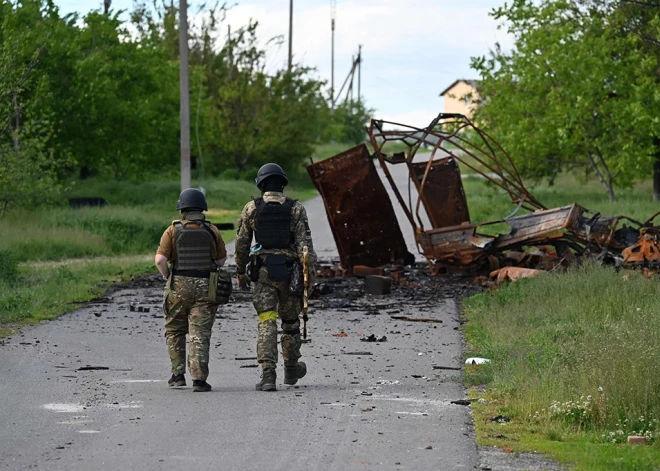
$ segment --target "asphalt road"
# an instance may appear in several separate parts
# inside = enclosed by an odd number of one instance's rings
[[[115,292],[61,318],[26,329],[11,338],[0,341],[0,469],[88,470],[92,469],[153,470],[178,468],[236,470],[327,470],[403,469],[428,470],[479,469],[481,464],[468,407],[451,404],[452,400],[466,398],[456,370],[433,370],[433,365],[459,367],[462,343],[457,320],[461,288],[447,285],[435,303],[419,305],[403,302],[401,297],[359,298],[360,309],[318,302],[312,308],[309,330],[311,341],[302,348],[309,374],[294,387],[283,386],[280,362],[277,392],[255,392],[254,385],[259,379],[259,370],[255,358],[257,320],[247,294],[238,294],[236,302],[221,309],[213,331],[210,362],[212,393],[192,393],[190,376],[186,389],[168,389],[169,361],[163,336],[162,287],[152,281]],[[317,251],[322,260],[337,256],[320,198],[306,203]],[[424,324],[394,320],[388,315],[393,313],[436,318],[444,323]],[[370,334],[387,337],[387,342],[367,343],[359,340]],[[139,301],[151,312],[130,312],[128,303]],[[332,336],[343,331],[347,336]]]

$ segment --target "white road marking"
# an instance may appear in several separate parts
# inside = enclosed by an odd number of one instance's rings
[[[111,383],[150,383],[163,382],[166,380],[159,380],[133,379],[127,379],[125,380],[117,380],[109,382]]]
[[[80,412],[84,410],[84,406],[77,404],[50,403],[52,404],[46,404],[42,407],[53,412],[64,413],[73,413]]]

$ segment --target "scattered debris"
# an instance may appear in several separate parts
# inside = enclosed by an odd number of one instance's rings
[[[445,370],[455,370],[459,371],[463,368],[459,367],[455,367],[436,365],[432,365],[433,370],[434,369]]]
[[[247,360],[256,360],[259,358],[255,357],[235,357],[234,360],[242,361]]]
[[[539,273],[507,269],[512,267],[545,271],[570,265],[582,257],[590,257],[618,266],[660,269],[660,228],[651,223],[658,213],[642,223],[625,216],[606,216],[592,212],[576,203],[558,208],[547,208],[526,189],[513,161],[500,145],[463,115],[441,113],[425,128],[373,119],[368,129],[369,138],[384,176],[413,229],[418,250],[427,260],[432,274],[464,273],[473,277],[494,273],[498,281],[512,280]],[[307,170],[323,199],[340,256],[343,276],[351,272],[357,276],[389,276],[393,285],[406,283],[401,266],[411,264],[415,257],[408,252],[387,191],[380,179],[367,147],[363,144],[323,161],[308,166]],[[476,223],[471,221],[459,164],[507,193],[516,207],[508,216],[498,220]],[[405,189],[399,187],[390,170],[397,165],[406,166],[409,177]],[[392,142],[406,145],[408,151],[388,154]],[[506,228],[497,235],[489,235],[496,224]],[[382,268],[392,263],[398,268],[388,273]]]
[[[148,307],[140,305],[140,302],[130,302],[129,307],[129,311],[134,312],[143,312],[147,313],[150,312],[150,307]]]
[[[360,277],[364,278],[370,276],[385,276],[385,271],[383,267],[378,267],[374,268],[362,265],[358,265],[353,267],[352,272],[353,276]]]
[[[345,332],[338,332],[340,333],[336,333],[332,334],[332,336],[337,337],[346,337],[349,335]]]
[[[387,341],[387,337],[385,336],[378,338],[373,334],[372,334],[365,338],[361,338],[360,340],[364,342],[385,342]]]
[[[259,364],[252,364],[248,365],[242,365],[238,368],[255,368],[259,367]]]
[[[365,277],[365,291],[367,294],[378,295],[385,295],[391,293],[392,278],[384,276],[370,275]]]
[[[542,270],[533,269],[518,267],[505,267],[494,271],[489,274],[490,278],[496,278],[496,284],[500,284],[506,281],[515,281],[519,279],[537,276],[546,272]]]
[[[350,301],[345,299],[341,300],[332,300],[328,301],[323,304],[323,309],[335,309],[346,308],[350,307]]]
[[[483,364],[490,363],[491,360],[483,358],[476,357],[473,357],[466,359],[465,364],[475,365],[479,365]]]
[[[503,423],[507,423],[510,422],[511,419],[508,417],[500,415],[498,415],[491,418],[490,419],[491,422]]]
[[[109,367],[101,366],[94,366],[86,365],[88,366],[84,366],[77,369],[77,371],[84,371],[103,370],[107,370],[111,369]]]
[[[390,316],[391,319],[399,320],[403,320],[411,322],[415,322],[436,323],[443,323],[443,320],[431,318],[421,318],[405,316]]]
[[[466,406],[469,406],[475,400],[469,399],[467,400],[462,399],[458,400],[450,401],[451,404]]]
[[[372,355],[372,352],[361,351],[363,352],[357,351],[359,352],[342,352],[343,354],[350,355],[356,355],[360,356],[365,355]]]
[[[627,439],[627,443],[630,445],[646,445],[647,441],[645,437],[641,436],[628,436]]]

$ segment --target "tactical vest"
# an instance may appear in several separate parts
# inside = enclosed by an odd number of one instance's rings
[[[216,243],[216,237],[211,230],[208,222],[204,221],[186,221],[185,223],[177,220],[173,222],[175,229],[175,245],[176,259],[173,267],[175,271],[189,271],[189,270],[209,272],[216,267],[213,261],[212,248]]]
[[[287,248],[295,242],[295,238],[291,228],[291,224],[292,208],[295,201],[289,198],[282,204],[275,202],[266,203],[262,197],[254,200],[256,205],[255,224],[255,237],[257,244],[259,244],[265,249],[282,249]]]

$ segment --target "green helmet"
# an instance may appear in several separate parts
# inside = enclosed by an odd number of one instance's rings
[[[288,184],[288,179],[286,174],[282,168],[278,165],[274,163],[267,163],[260,168],[258,172],[255,180],[257,187],[261,190],[264,181],[270,177],[276,176],[282,178],[284,187]]]
[[[180,211],[188,209],[199,209],[207,212],[208,208],[207,203],[203,192],[198,189],[194,188],[189,188],[182,191],[177,202],[176,209]]]

